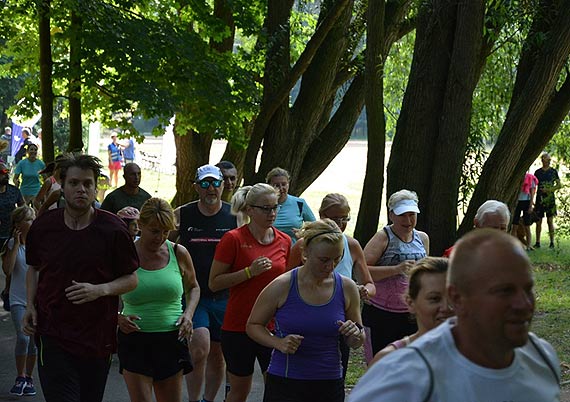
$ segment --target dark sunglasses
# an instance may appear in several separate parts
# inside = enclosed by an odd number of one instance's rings
[[[210,186],[211,185],[215,188],[219,188],[221,185],[223,181],[221,180],[215,180],[209,181],[205,180],[202,180],[197,182],[197,184],[203,189],[208,189]]]

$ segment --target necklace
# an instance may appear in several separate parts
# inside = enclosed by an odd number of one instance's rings
[[[76,230],[84,228],[86,226],[88,226],[84,224],[87,223],[88,225],[88,222],[80,222],[81,218],[87,215],[92,211],[92,207],[89,207],[89,209],[82,213],[76,216],[72,215],[67,209],[66,207],[64,210],[64,214],[68,214],[67,215],[71,220],[71,222],[73,225],[72,229]],[[82,225],[81,227],[79,226]]]

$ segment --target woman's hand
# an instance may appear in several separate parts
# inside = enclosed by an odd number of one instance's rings
[[[397,268],[401,274],[408,275],[409,271],[414,267],[415,263],[415,261],[411,260],[406,260],[397,265]]]
[[[118,318],[118,325],[120,329],[123,333],[128,334],[134,332],[140,331],[140,327],[134,321],[142,319],[138,316],[132,315],[124,315],[119,313]]]
[[[280,338],[277,348],[279,351],[285,354],[294,354],[298,349],[304,337],[300,335],[290,334],[283,338]]]
[[[14,241],[14,247],[12,248],[16,249],[19,247],[22,242],[21,235],[21,230],[15,227],[13,235]]]
[[[252,276],[257,276],[261,274],[266,271],[270,270],[272,267],[272,260],[267,257],[261,256],[256,259],[251,263],[250,270]]]
[[[358,287],[360,298],[361,300],[365,301],[369,299],[369,292],[365,285],[358,285]]]
[[[364,334],[363,327],[354,322],[350,320],[344,321],[344,322],[340,320],[336,322],[339,326],[339,333],[344,336],[349,347],[353,348],[358,347],[362,345],[364,341]]]
[[[193,330],[193,324],[191,319],[184,313],[179,318],[176,323],[176,326],[179,327],[178,339],[181,340],[185,338],[188,339],[192,336]]]

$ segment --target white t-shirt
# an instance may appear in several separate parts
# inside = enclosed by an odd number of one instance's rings
[[[433,371],[433,388],[429,402],[542,402],[559,401],[560,393],[558,382],[560,375],[559,361],[551,345],[532,334],[533,339],[557,372],[556,377],[544,359],[530,341],[524,346],[515,349],[515,357],[511,365],[504,369],[490,369],[474,364],[460,353],[456,347],[450,330],[455,324],[455,316],[415,341],[412,345],[422,351]],[[361,379],[349,396],[349,402],[369,402],[373,401],[392,402],[418,402],[425,401],[429,393],[430,383],[429,369],[418,353],[409,346],[391,353],[373,366]]]

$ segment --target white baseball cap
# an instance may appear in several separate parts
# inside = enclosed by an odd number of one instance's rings
[[[209,177],[219,180],[223,180],[223,176],[221,171],[217,166],[211,165],[207,164],[209,165],[204,165],[198,168],[196,174],[196,181],[199,181]]]

